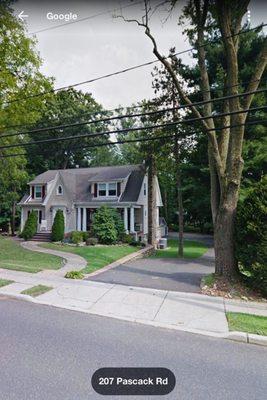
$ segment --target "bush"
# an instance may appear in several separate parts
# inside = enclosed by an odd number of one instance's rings
[[[124,232],[124,226],[122,230],[123,223],[121,219],[116,210],[109,208],[105,206],[102,206],[95,212],[93,220],[93,229],[94,235],[98,238],[100,243],[107,244],[113,244],[117,242],[123,236]]]
[[[240,270],[246,277],[248,283],[253,287],[262,291],[263,295],[267,295],[267,217],[267,179],[266,177],[260,181],[255,187],[247,196],[243,202],[238,204],[235,228],[235,254]]]
[[[89,237],[89,232],[82,232],[83,241],[85,241],[86,243],[86,241]]]
[[[133,237],[130,243],[131,246],[135,246],[135,247],[140,245],[140,242],[135,240]]]
[[[35,234],[37,232],[38,216],[37,212],[36,211],[32,211],[29,215],[29,216],[26,222],[23,230],[21,234],[21,237],[25,239],[23,240],[28,240],[32,238]]]
[[[86,240],[86,245],[89,246],[96,246],[94,245],[98,244],[98,239],[93,237],[89,238]]]
[[[76,244],[77,245],[83,241],[83,232],[79,231],[75,231],[71,232],[71,237],[70,235],[72,243]]]
[[[70,271],[65,274],[65,278],[72,279],[82,279],[84,278],[84,274],[80,271]]]
[[[65,223],[64,219],[64,215],[62,210],[57,210],[54,220],[52,228],[52,241],[59,242],[57,241],[62,241],[64,238]]]
[[[133,238],[130,234],[124,234],[122,240],[124,243],[129,244],[132,242]]]

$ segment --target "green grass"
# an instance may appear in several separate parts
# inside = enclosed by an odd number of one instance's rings
[[[207,275],[202,278],[202,281],[203,285],[210,287],[214,285],[215,281],[215,274],[213,273],[208,275]]]
[[[10,280],[0,279],[0,287],[2,287],[10,284],[14,282],[15,281]]]
[[[127,245],[109,245],[85,246],[79,247],[66,245],[54,244],[47,243],[41,246],[48,248],[67,252],[76,254],[81,256],[87,260],[88,264],[81,272],[87,274],[95,271],[125,256],[137,251],[141,248]]]
[[[43,285],[38,285],[33,287],[32,287],[21,292],[21,294],[29,295],[33,297],[36,297],[53,289],[54,288]]]
[[[59,257],[54,256],[47,254],[43,254],[27,250],[21,247],[19,243],[12,239],[0,236],[0,268],[27,272],[34,273],[41,271],[45,269],[58,269],[63,265],[63,260]]]
[[[196,241],[192,241],[186,240],[184,243],[184,258],[197,258],[203,255],[208,249],[204,244]],[[177,258],[178,254],[178,240],[176,239],[168,239],[167,245],[167,249],[161,250],[156,250],[156,252],[150,257],[155,258]]]
[[[267,336],[267,317],[248,314],[242,313],[227,312],[226,314],[230,331],[240,331],[250,333]]]

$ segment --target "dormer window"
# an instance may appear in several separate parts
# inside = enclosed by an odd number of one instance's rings
[[[61,185],[60,184],[57,188],[57,195],[63,195],[63,189]]]
[[[35,186],[34,194],[34,198],[37,199],[41,199],[42,197],[42,186]]]
[[[98,197],[116,197],[117,195],[117,183],[115,182],[112,182],[108,183],[99,183],[98,186]]]

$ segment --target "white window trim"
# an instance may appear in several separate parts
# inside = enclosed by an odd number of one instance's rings
[[[63,186],[62,185],[58,185],[57,188],[57,194],[58,196],[62,196],[63,194]],[[59,187],[61,187],[61,193],[59,193]]]
[[[42,186],[38,185],[35,185],[34,188],[34,198],[37,199],[42,199]],[[36,187],[41,188],[40,195],[40,197],[39,197],[36,195],[37,191],[36,189],[38,188]]]
[[[117,181],[115,182],[98,182],[97,185],[98,188],[97,193],[97,197],[102,199],[109,198],[117,198]],[[115,184],[115,188],[116,194],[114,195],[109,195],[109,185],[111,184]],[[104,195],[99,195],[99,191],[104,189],[100,189],[100,185],[105,185],[105,192],[107,193],[103,196]]]

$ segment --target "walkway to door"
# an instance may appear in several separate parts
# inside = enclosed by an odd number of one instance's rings
[[[135,260],[107,271],[88,279],[89,280],[110,283],[159,289],[186,292],[200,292],[200,281],[203,276],[214,272],[214,252],[212,247],[210,247],[206,253],[201,257],[196,259],[171,259],[147,258]],[[212,245],[212,237],[207,235],[203,236],[194,234],[187,234],[185,238],[205,242],[208,246]]]

